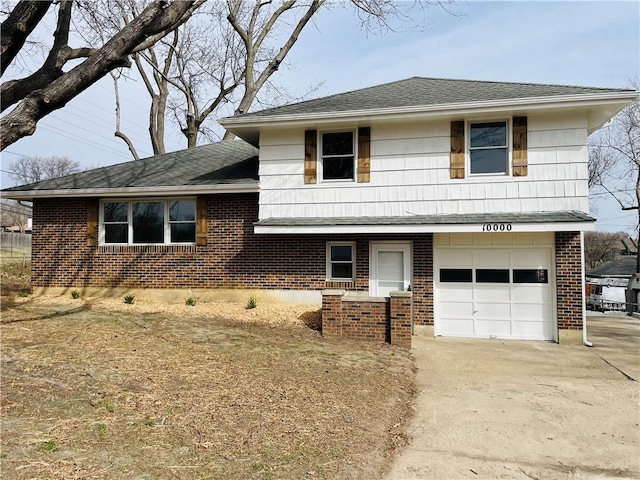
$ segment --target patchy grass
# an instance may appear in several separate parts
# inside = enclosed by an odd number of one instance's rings
[[[68,304],[58,305],[31,298],[14,300],[4,311],[0,327],[2,362],[2,421],[0,465],[3,479],[59,478],[94,478],[365,479],[382,477],[394,451],[406,442],[402,431],[413,395],[413,362],[409,353],[391,346],[324,338],[308,327],[310,311],[287,323],[263,324],[242,307],[247,319],[232,320],[216,315],[214,305],[209,306],[210,314],[205,317],[202,302],[195,307],[179,306],[186,312],[201,312],[197,315],[144,312],[142,304],[107,310],[99,301],[67,299]]]
[[[30,276],[31,272],[30,257],[25,251],[24,255],[17,255],[15,251],[13,252],[14,256],[9,255],[7,252],[0,249],[0,294],[3,296],[10,295],[22,291],[30,291]]]

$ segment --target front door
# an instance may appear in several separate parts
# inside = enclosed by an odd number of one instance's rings
[[[409,290],[411,282],[411,243],[374,243],[371,245],[370,282],[370,295],[376,297],[389,297],[391,291],[404,291]]]

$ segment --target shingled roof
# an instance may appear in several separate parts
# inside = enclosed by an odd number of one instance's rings
[[[628,256],[615,260],[607,262],[597,267],[586,272],[586,276],[591,277],[631,277],[636,271],[636,255],[632,256]]]
[[[75,174],[2,190],[10,198],[12,193],[23,192],[90,190],[137,188],[204,186],[227,185],[258,185],[258,149],[240,140],[221,142],[164,154],[87,171]]]
[[[633,90],[563,85],[485,81],[416,77],[412,77],[407,79],[292,104],[229,117],[235,120],[289,115],[368,110],[409,107],[430,106],[516,99],[626,92],[634,92]]]

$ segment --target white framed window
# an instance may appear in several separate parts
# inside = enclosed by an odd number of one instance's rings
[[[342,131],[320,132],[320,139],[321,177],[323,181],[355,181],[356,143],[355,130],[348,130]]]
[[[468,122],[467,128],[468,132],[467,153],[470,175],[507,175],[509,171],[509,151],[510,147],[509,140],[509,122],[505,120],[493,120],[489,121]]]
[[[327,262],[326,279],[334,281],[355,281],[355,242],[328,242],[326,252]]]
[[[157,244],[194,244],[196,240],[196,198],[177,198],[175,199],[114,199],[102,200],[100,204],[100,228],[99,243],[103,245],[118,244],[122,245]]]

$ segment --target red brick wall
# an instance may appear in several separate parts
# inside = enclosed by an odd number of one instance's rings
[[[411,348],[412,320],[412,294],[403,291],[399,297],[392,294],[391,298],[350,297],[340,290],[323,291],[322,330],[324,335],[330,337],[339,337],[393,344],[405,348]]]
[[[556,232],[555,237],[556,261],[557,314],[558,329],[582,329],[582,294],[582,272],[581,249],[580,232]]]
[[[414,282],[412,286],[415,296],[417,324],[433,323],[433,243],[431,234],[417,235],[254,235],[252,226],[258,219],[258,194],[223,194],[208,196],[208,242],[206,246],[173,246],[169,245],[147,246],[87,246],[86,224],[88,204],[99,200],[78,198],[35,200],[34,208],[32,283],[34,287],[83,287],[162,288],[239,288],[317,290],[337,288],[354,291],[369,292],[369,242],[401,240],[414,242]],[[356,282],[326,282],[326,245],[328,241],[356,241]]]

